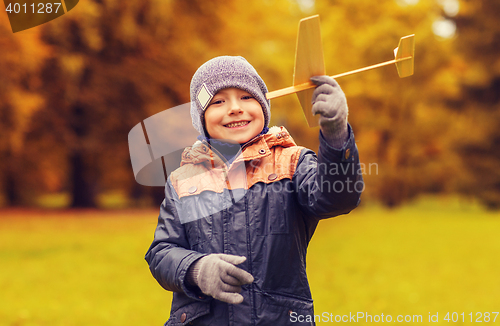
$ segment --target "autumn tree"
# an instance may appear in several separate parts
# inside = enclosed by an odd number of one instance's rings
[[[20,84],[20,79],[19,72],[21,64],[17,56],[9,55],[9,51],[2,51],[0,54],[0,84],[4,86],[0,88],[0,153],[1,161],[0,165],[2,190],[7,205],[15,205],[20,203],[19,186],[16,181],[15,176],[19,175],[19,171],[16,171],[17,162],[15,146],[10,140],[14,137],[14,128],[16,125],[15,121],[14,104],[10,95],[16,84]],[[0,47],[3,49],[9,49],[11,53],[20,51],[20,46],[13,37],[8,34],[5,27],[1,25],[0,40]]]
[[[462,160],[462,175],[457,185],[460,192],[477,198],[488,207],[494,209],[500,208],[500,145],[500,26],[497,21],[500,14],[500,2],[493,0],[480,0],[478,1],[461,1],[459,14],[450,18],[456,22],[457,28],[456,48],[462,59],[459,67],[460,89],[459,96],[448,99],[450,107],[459,113],[459,132],[461,136],[455,147]]]
[[[364,169],[366,184],[365,198],[375,198],[389,206],[395,206],[424,193],[445,192],[451,187],[447,181],[453,170],[455,162],[449,159],[446,134],[451,128],[451,122],[446,116],[446,108],[440,99],[441,94],[453,91],[441,81],[450,71],[449,43],[442,41],[433,33],[432,25],[441,16],[441,8],[436,1],[411,2],[387,0],[374,2],[366,0],[362,1],[316,1],[316,9],[321,15],[327,72],[331,75],[394,59],[393,51],[401,36],[416,34],[415,75],[403,79],[399,78],[394,65],[352,76],[342,78],[338,80],[347,95],[349,106],[349,120],[354,129]]]
[[[45,60],[40,72],[43,82],[40,91],[46,101],[44,107],[33,120],[29,141],[37,149],[44,166],[52,161],[52,170],[59,171],[59,175],[69,177],[65,187],[71,194],[71,207],[91,207],[96,205],[95,197],[98,192],[110,189],[129,189],[135,187],[128,154],[127,133],[133,126],[152,114],[189,101],[189,83],[192,75],[200,64],[216,55],[231,54],[245,55],[239,51],[243,47],[255,51],[260,51],[264,27],[249,29],[249,24],[241,24],[245,20],[254,23],[262,16],[248,8],[248,3],[207,2],[197,0],[175,1],[157,1],[153,0],[125,2],[106,0],[81,3],[76,10],[62,18],[44,26],[42,32],[42,41],[51,48],[51,56]],[[263,54],[259,62],[270,63]],[[158,189],[159,199],[163,194],[163,189]],[[271,50],[278,47],[267,44]]]
[[[0,181],[1,189],[0,193],[4,198],[5,206],[18,206],[33,202],[28,198],[38,180],[26,151],[26,135],[29,129],[29,122],[32,116],[42,102],[42,98],[34,91],[39,81],[36,75],[36,70],[40,63],[38,59],[33,59],[33,54],[38,53],[39,57],[43,59],[44,49],[38,43],[38,35],[34,33],[25,33],[18,35],[13,35],[8,25],[3,22],[0,26],[0,76]]]

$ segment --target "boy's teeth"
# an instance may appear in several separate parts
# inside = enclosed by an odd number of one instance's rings
[[[236,127],[243,126],[249,123],[248,121],[241,121],[243,122],[237,122],[228,124],[225,126],[231,128]]]

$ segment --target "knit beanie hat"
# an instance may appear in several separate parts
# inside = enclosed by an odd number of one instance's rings
[[[213,97],[219,90],[233,87],[241,89],[246,91],[253,96],[260,104],[263,110],[265,125],[264,129],[269,125],[270,115],[270,101],[266,99],[265,95],[268,91],[264,82],[252,65],[249,64],[247,60],[240,56],[219,56],[208,61],[198,68],[192,78],[190,87],[191,105],[190,111],[194,128],[203,136],[208,136],[205,126],[204,115],[205,110]]]

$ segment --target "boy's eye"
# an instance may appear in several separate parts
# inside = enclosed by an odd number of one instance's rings
[[[210,104],[210,105],[215,104],[222,104],[223,102],[223,100],[219,99],[217,100],[216,100],[211,103]]]
[[[241,99],[246,100],[254,98],[253,96],[249,95],[245,95],[241,97],[243,98]]]

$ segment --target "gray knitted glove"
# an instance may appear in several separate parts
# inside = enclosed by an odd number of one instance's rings
[[[328,76],[316,76],[309,78],[313,83],[317,85],[312,98],[312,111],[313,115],[320,114],[319,122],[322,134],[329,144],[335,148],[342,148],[348,136],[347,118],[348,114],[347,100],[344,93],[336,81],[332,78]]]
[[[189,268],[187,278],[188,283],[194,284],[198,286],[204,294],[209,295],[218,300],[233,304],[240,304],[243,300],[243,296],[240,294],[241,290],[241,285],[253,283],[254,279],[253,276],[247,272],[235,266],[244,262],[247,257],[224,254],[210,254],[198,260]]]

